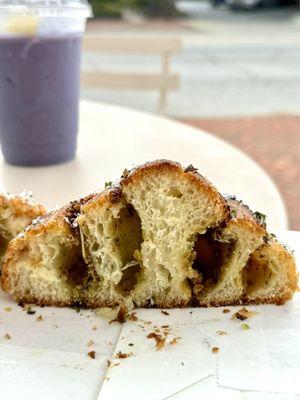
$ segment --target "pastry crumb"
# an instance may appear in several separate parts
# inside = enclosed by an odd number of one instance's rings
[[[92,328],[93,331],[95,331],[99,328],[95,325],[93,325]]]
[[[125,307],[121,306],[117,313],[116,317],[110,321],[109,320],[109,324],[114,323],[112,322],[117,322],[122,323],[126,322],[127,313],[127,309]]]
[[[170,315],[169,312],[168,312],[165,310],[161,310],[162,314],[166,315]]]
[[[87,342],[87,347],[90,347],[96,344],[95,343],[92,339]]]
[[[7,312],[13,311],[12,310],[12,308],[10,307],[6,307],[3,309]]]
[[[110,367],[120,366],[119,365],[121,364],[119,363],[111,363]]]
[[[217,335],[223,336],[221,335],[227,335],[227,332],[222,330],[218,330],[216,331]]]
[[[232,319],[237,319],[242,321],[254,316],[258,314],[258,312],[248,310],[244,307],[240,309],[235,313],[233,314]]]
[[[132,352],[126,353],[124,353],[120,351],[116,354],[116,358],[123,359],[128,358],[134,355],[133,354]]]
[[[218,348],[220,347],[212,347],[212,351],[214,354],[218,353],[220,349]]]
[[[87,354],[90,358],[95,359],[96,355],[96,352],[95,351],[91,351],[87,353]]]
[[[170,344],[173,345],[177,344],[178,342],[181,338],[182,337],[177,336],[179,337],[175,337],[171,340]]]
[[[132,312],[128,315],[127,319],[128,317],[128,320],[135,321],[139,320],[138,319],[136,315],[136,312]]]
[[[43,321],[43,319],[44,319],[42,315],[38,315],[40,316],[36,317],[36,321]]]
[[[4,335],[4,337],[5,339],[10,340],[11,339],[11,335],[7,333]]]
[[[147,338],[151,339],[153,338],[155,340],[156,344],[156,349],[157,351],[161,350],[164,346],[165,345],[166,337],[164,339],[161,335],[154,332],[152,332],[147,335]]]
[[[221,311],[224,313],[228,313],[231,311],[229,310],[231,309],[225,308]]]

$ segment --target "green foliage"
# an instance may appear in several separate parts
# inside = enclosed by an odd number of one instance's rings
[[[92,7],[94,16],[118,18],[122,16],[122,9],[129,8],[140,12],[148,16],[153,17],[166,17],[164,18],[172,17],[177,15],[177,11],[173,0],[89,0]]]

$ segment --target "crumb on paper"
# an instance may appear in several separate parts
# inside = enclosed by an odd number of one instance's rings
[[[223,336],[221,335],[227,335],[227,332],[222,330],[218,330],[216,331],[217,335]]]
[[[113,367],[120,365],[120,363],[115,363],[110,360],[107,360],[107,366],[108,368]]]
[[[219,347],[212,347],[212,353],[217,354],[219,351],[220,350]]]
[[[127,313],[127,309],[125,307],[121,306],[118,311],[116,317],[109,321],[109,325],[110,324],[114,322],[117,322],[122,323],[126,322]]]
[[[184,362],[181,362],[181,365],[184,366]]]
[[[228,313],[231,311],[229,310],[231,309],[225,308],[221,311],[224,313]]]
[[[42,315],[38,315],[40,316],[36,317],[36,321],[43,321],[43,319],[44,319]]]
[[[32,310],[32,306],[31,305],[20,302],[17,304],[22,307],[23,311],[25,311],[27,314],[32,315],[36,313],[36,311],[34,310]]]
[[[136,312],[132,312],[128,315],[127,319],[128,317],[128,320],[135,321],[139,320],[138,319],[136,315]]]
[[[162,314],[166,315],[170,315],[169,312],[168,312],[165,310],[161,310]]]
[[[5,339],[10,340],[11,339],[11,335],[7,333],[4,335],[4,337]]]
[[[10,307],[6,307],[3,309],[7,312],[13,311],[12,310],[12,308]]]
[[[250,326],[248,324],[244,323],[242,323],[241,326],[242,329],[245,330],[249,330],[250,328]]]
[[[176,345],[180,339],[182,339],[179,335],[178,337],[174,337],[171,341],[170,344],[172,345]]]
[[[193,311],[190,311],[189,314],[193,314]]]
[[[99,328],[95,325],[93,325],[92,328],[93,331],[95,331]]]
[[[105,381],[109,381],[110,379],[110,377],[105,377],[104,379]]]
[[[169,328],[169,325],[163,325],[160,327],[164,329]]]
[[[242,321],[254,316],[258,314],[258,312],[248,310],[244,307],[240,309],[235,313],[233,314],[232,319],[237,319]]]
[[[153,338],[155,340],[156,344],[156,349],[157,351],[162,349],[164,347],[166,339],[166,336],[164,339],[161,335],[154,332],[152,332],[147,335],[147,338],[151,339]]]
[[[133,345],[134,347],[134,343],[129,343],[128,346],[132,347]]]
[[[96,352],[95,351],[91,351],[87,353],[87,354],[90,358],[95,359],[96,355]]]
[[[95,343],[92,339],[87,342],[87,347],[90,347],[96,344]]]
[[[129,358],[129,357],[133,356],[133,353],[132,352],[126,353],[124,353],[120,351],[117,353],[116,354],[116,358],[121,359]]]

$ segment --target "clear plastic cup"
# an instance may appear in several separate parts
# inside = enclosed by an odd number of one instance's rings
[[[44,0],[26,1],[14,1],[0,2],[0,141],[5,160],[10,164],[30,166],[49,165],[64,162],[75,157],[78,129],[78,117],[81,49],[81,40],[85,29],[86,19],[90,14],[90,9],[84,1]]]

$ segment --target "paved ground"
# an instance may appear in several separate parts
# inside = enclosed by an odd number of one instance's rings
[[[300,230],[300,117],[292,116],[277,115],[268,117],[229,118],[207,119],[185,119],[181,121],[206,130],[228,141],[248,154],[261,165],[262,165],[276,183],[285,201],[289,217],[290,229]],[[259,191],[262,188],[254,187],[253,190]]]

